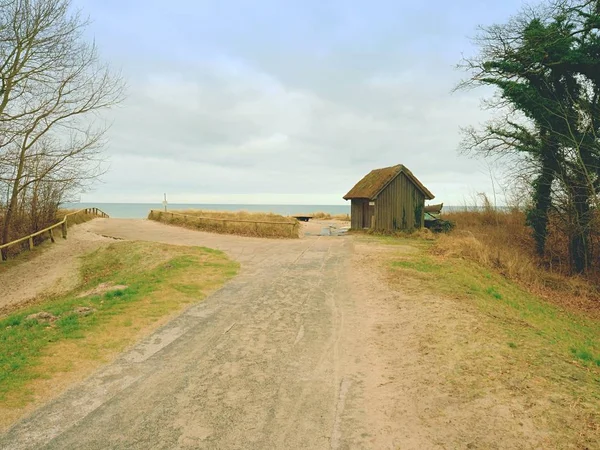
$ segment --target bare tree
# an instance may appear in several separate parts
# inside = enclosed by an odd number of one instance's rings
[[[99,155],[106,129],[97,113],[119,103],[123,95],[123,81],[99,61],[96,45],[84,40],[83,33],[88,23],[79,13],[73,13],[69,0],[13,0],[6,2],[0,10],[0,182],[3,186],[6,200],[1,241],[7,242],[12,219],[19,202],[19,195],[30,187],[44,183],[74,187],[99,175]]]

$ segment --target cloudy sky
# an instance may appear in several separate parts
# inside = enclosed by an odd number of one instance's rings
[[[166,191],[172,203],[343,204],[342,196],[370,169],[404,163],[445,204],[461,204],[476,192],[492,191],[485,163],[458,155],[459,127],[481,123],[486,117],[479,107],[484,91],[450,93],[463,74],[454,68],[462,56],[475,52],[469,40],[478,25],[504,21],[521,7],[519,1],[464,0],[419,2],[330,0],[229,0],[127,0],[73,0],[93,20],[87,34],[96,41],[103,59],[122,72],[128,84],[128,95],[122,106],[106,115],[112,124],[106,151],[111,169],[93,191],[82,196],[82,201],[111,202],[157,202]]]

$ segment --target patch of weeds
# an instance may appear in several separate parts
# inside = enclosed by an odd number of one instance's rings
[[[116,297],[122,297],[126,295],[127,294],[123,291],[125,290],[113,290],[115,291],[110,291],[105,293],[104,296],[105,299],[112,299]]]
[[[574,356],[584,362],[589,364],[593,364],[600,367],[600,357],[596,357],[588,350],[584,348],[576,348],[572,347],[571,352]]]
[[[204,247],[199,247],[206,253],[216,255],[224,255],[224,253],[220,250]]]
[[[496,299],[500,300],[503,298],[501,293],[499,293],[496,287],[492,286],[491,286],[487,288],[485,292],[489,295]]]
[[[83,337],[82,328],[79,318],[77,314],[69,314],[61,317],[54,323],[58,330],[62,335],[62,336],[68,339],[79,339]]]
[[[421,259],[417,260],[409,260],[393,261],[391,266],[398,268],[415,270],[419,272],[429,273],[436,272],[440,269],[440,266],[427,259]]]
[[[509,342],[508,345],[511,348],[516,349],[517,347],[517,345],[513,342]]]
[[[173,284],[172,287],[179,292],[180,292],[191,295],[196,295],[200,293],[200,289],[197,285],[191,284]]]

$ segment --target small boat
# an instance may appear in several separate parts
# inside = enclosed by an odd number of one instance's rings
[[[439,203],[441,204],[430,205],[426,205],[424,208],[424,212],[426,213],[435,214],[440,214],[443,207],[443,203]]]

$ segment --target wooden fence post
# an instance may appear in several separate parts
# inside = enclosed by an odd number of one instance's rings
[[[65,220],[62,224],[61,228],[62,230],[62,237],[65,239],[67,239],[67,221]]]
[[[28,241],[29,243],[29,249],[31,252],[34,248],[34,244],[33,237],[29,237]]]
[[[49,233],[50,239],[52,243],[55,243],[55,239],[53,233],[53,228],[50,228]]]

